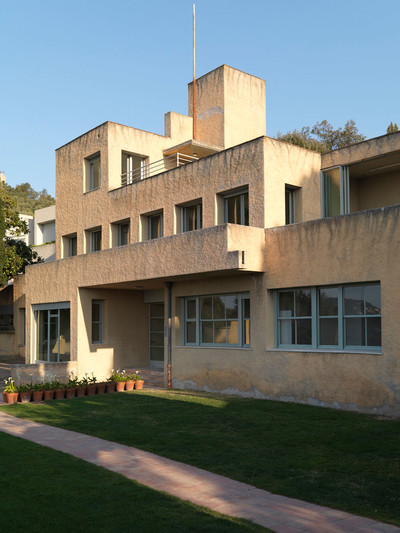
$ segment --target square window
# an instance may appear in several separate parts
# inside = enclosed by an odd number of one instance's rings
[[[249,225],[249,198],[248,191],[237,192],[239,193],[229,194],[224,196],[224,223],[229,223],[243,225]]]
[[[201,202],[195,204],[182,207],[182,223],[181,221],[182,228],[182,232],[194,231],[194,230],[202,228],[202,206]]]

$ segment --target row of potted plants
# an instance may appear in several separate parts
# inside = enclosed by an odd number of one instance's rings
[[[16,386],[14,380],[10,377],[5,382],[5,388],[3,392],[3,399],[6,403],[13,404],[18,402],[27,403],[31,401],[38,402],[45,400],[70,398],[115,392],[130,391],[134,389],[142,389],[144,382],[137,371],[133,374],[127,374],[124,370],[111,371],[113,372],[106,382],[98,382],[96,377],[93,374],[89,377],[87,373],[80,381],[72,372],[68,377],[68,383],[61,383],[55,376],[53,380],[20,385]]]

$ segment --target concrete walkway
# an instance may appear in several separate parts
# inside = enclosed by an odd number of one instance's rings
[[[163,491],[179,498],[224,514],[247,519],[279,533],[297,533],[301,532],[322,533],[354,532],[361,533],[400,533],[400,528],[294,499],[276,495],[224,477],[134,448],[86,435],[17,418],[0,411],[0,431],[61,451],[120,474],[153,489]]]

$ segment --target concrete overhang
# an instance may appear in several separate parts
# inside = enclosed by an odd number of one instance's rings
[[[225,148],[222,147],[209,145],[193,139],[184,142],[170,148],[163,150],[163,156],[169,156],[178,153],[201,159],[210,155],[212,155],[221,151]]]

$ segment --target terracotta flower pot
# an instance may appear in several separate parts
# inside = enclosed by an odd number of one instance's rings
[[[108,382],[106,385],[106,392],[109,393],[115,392],[115,382]]]
[[[134,387],[135,382],[132,380],[128,381],[125,382],[125,387],[126,391],[132,391]]]
[[[56,389],[55,392],[55,399],[57,400],[64,399],[65,397],[65,389]]]
[[[137,380],[135,383],[135,389],[138,389],[136,390],[142,389],[144,384],[144,380]]]
[[[43,401],[43,392],[42,390],[36,391],[34,390],[32,393],[32,398],[33,402],[39,402]]]
[[[66,397],[67,399],[74,398],[76,393],[76,387],[71,387],[66,389]]]
[[[3,402],[7,402],[6,398],[6,394],[7,393],[3,392],[2,393]]]
[[[86,391],[87,387],[85,386],[80,386],[76,388],[76,396],[78,397],[82,397],[86,395]]]
[[[32,391],[29,391],[25,392],[20,392],[19,395],[19,399],[21,402],[22,403],[28,403],[31,401],[32,395]]]
[[[54,396],[54,390],[45,390],[43,391],[44,395],[44,401],[53,400]]]
[[[116,390],[117,392],[121,392],[124,391],[125,387],[125,382],[117,382],[116,385]]]
[[[15,393],[5,393],[6,397],[6,403],[11,404],[16,404],[18,400],[18,397],[19,393],[17,392]]]
[[[97,384],[97,394],[104,394],[106,390],[106,383],[105,383],[102,382]]]
[[[87,387],[87,395],[89,396],[94,395],[96,394],[97,384],[89,384]]]

